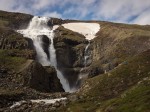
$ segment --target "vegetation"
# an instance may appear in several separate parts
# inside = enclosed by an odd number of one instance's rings
[[[141,110],[145,110],[145,112],[148,112],[150,103],[148,99],[149,99],[149,92],[150,92],[149,88],[150,80],[149,82],[150,74],[150,70],[149,72],[150,64],[150,50],[147,51],[141,54],[131,58],[126,61],[113,70],[105,74],[102,74],[92,78],[87,81],[83,87],[79,92],[77,96],[79,99],[74,102],[69,103],[66,108],[62,107],[59,111],[65,111],[69,109],[71,111],[76,112],[81,111],[79,112],[85,111],[89,112],[94,111],[102,112],[104,111],[109,112],[110,110],[116,112],[133,112],[141,112]]]
[[[150,103],[150,94],[149,96],[150,92],[150,77],[148,77],[146,78],[140,82],[135,86],[122,94],[121,93],[121,97],[112,99],[103,103],[101,107],[100,108],[102,109],[97,109],[97,112],[105,111],[118,112],[148,112],[150,109],[149,105]]]
[[[14,70],[18,70],[22,64],[26,62],[26,58],[21,57],[11,56],[9,55],[9,51],[7,50],[0,50],[0,61],[1,59],[0,63],[0,67],[2,67],[12,70],[13,69]]]
[[[25,23],[29,22],[29,21],[33,16],[27,14],[17,13],[13,13],[2,11],[0,11],[0,21],[4,22],[2,24],[6,27],[10,27],[16,29],[20,27],[23,28],[27,26],[27,24]]]
[[[3,27],[7,26],[8,25],[8,21],[2,20],[0,20],[0,26]]]

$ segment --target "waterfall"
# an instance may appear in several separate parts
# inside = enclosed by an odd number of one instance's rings
[[[85,48],[84,53],[84,59],[83,64],[84,62],[84,68],[83,66],[80,70],[80,72],[78,76],[78,80],[76,82],[76,87],[77,85],[76,90],[81,86],[81,85],[84,79],[85,79],[89,76],[88,75],[87,73],[84,73],[84,69],[85,70],[87,66],[87,62],[90,56],[89,52],[90,40],[88,40],[88,43]]]
[[[88,49],[90,45],[90,40],[85,48],[84,53],[84,67],[88,66],[87,65],[87,61],[89,57]]]
[[[50,65],[55,67],[57,73],[57,77],[59,78],[64,90],[66,91],[64,92],[71,92],[75,91],[71,89],[68,82],[63,75],[60,70],[58,70],[57,66],[57,62],[55,50],[54,46],[53,37],[54,39],[54,34],[53,30],[55,29],[50,29],[47,25],[47,23],[49,19],[50,18],[43,17],[39,17],[35,16],[35,18],[34,16],[29,24],[28,28],[23,30],[20,30],[16,31],[24,35],[24,37],[31,38],[33,41],[33,43],[37,53],[37,58],[39,62],[40,63],[44,66],[50,66]],[[51,43],[49,47],[49,50],[50,60],[47,55],[44,51],[42,47],[42,38],[40,36],[42,35],[46,35],[49,39],[51,42]]]

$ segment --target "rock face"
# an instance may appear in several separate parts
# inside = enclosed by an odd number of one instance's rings
[[[14,31],[14,29],[22,28],[26,28],[28,24],[33,16],[25,14],[17,13],[12,13],[1,11],[0,12],[0,61],[0,82],[1,80],[0,88],[6,89],[5,88],[11,89],[14,88],[22,88],[27,87],[35,89],[39,91],[46,92],[58,92],[63,91],[62,87],[59,80],[58,80],[55,69],[51,67],[44,67],[40,64],[38,62],[34,61],[36,57],[36,53],[33,45],[33,41],[30,39],[24,37],[20,34]],[[42,39],[46,43],[42,46],[46,48],[48,45],[50,43],[45,36],[41,36],[43,37]]]
[[[60,25],[64,22],[63,21],[62,19],[55,18],[51,18],[48,22],[49,27],[50,26],[56,25]]]
[[[5,50],[10,50],[10,55],[12,56],[25,57],[30,59],[34,59],[35,57],[35,53],[32,40],[31,40],[27,38],[25,38],[21,35],[10,29],[6,28],[0,28],[0,34],[1,32],[0,39],[0,49]],[[22,53],[19,52],[22,51]]]
[[[76,82],[77,78],[78,80],[78,75],[81,68],[82,67],[84,67],[84,50],[87,43],[87,42],[84,36],[80,34],[74,32],[70,30],[66,29],[63,27],[59,27],[55,32],[55,36],[54,40],[55,44],[56,52],[58,67],[63,73],[64,75],[69,81],[70,87],[75,86]]]
[[[62,88],[62,87],[58,78],[57,79],[57,75],[55,69],[51,67],[44,67],[40,64],[36,62],[32,61],[28,66],[28,67],[23,70],[21,74],[23,74],[24,78],[23,80],[23,84],[24,86],[28,86],[37,90],[44,92],[56,92],[65,91]]]

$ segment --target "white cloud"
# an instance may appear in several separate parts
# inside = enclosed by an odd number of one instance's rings
[[[129,23],[146,24],[150,24],[149,21],[149,16],[148,12],[150,12],[150,0],[81,0],[55,0],[1,0],[0,3],[0,10],[12,11],[19,12],[29,13],[34,15],[38,15],[51,16],[60,18],[60,17],[72,19],[93,19],[110,21],[121,22]],[[61,9],[61,13],[60,15],[60,11]],[[56,9],[60,8],[59,9],[59,10]]]
[[[34,1],[33,5],[32,5],[34,9],[38,10],[43,9],[48,7],[52,8],[51,7],[55,6],[58,2],[59,1],[61,0],[34,0]]]
[[[99,18],[101,17],[106,20],[108,20],[127,22],[131,19],[132,19],[132,17],[140,15],[144,12],[145,12],[146,9],[150,8],[150,0],[143,0],[145,1],[141,0],[101,0],[97,6],[95,10],[99,10],[99,12],[95,14],[94,15],[95,18]],[[149,10],[150,12],[150,9]]]
[[[150,13],[149,15],[150,11],[149,10],[142,13],[142,14],[138,16],[135,20],[132,21],[132,23],[137,24],[145,25],[150,24]]]
[[[42,15],[48,17],[49,17],[62,18],[62,15],[55,11],[56,12],[47,12]]]
[[[15,1],[13,0],[1,0],[0,3],[0,10],[11,11],[12,7],[15,5]]]

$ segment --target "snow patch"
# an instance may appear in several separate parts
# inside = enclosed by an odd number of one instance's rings
[[[36,103],[44,102],[46,104],[53,104],[58,101],[66,100],[68,98],[61,98],[57,99],[47,99],[35,100],[31,100],[31,102]]]
[[[96,33],[100,30],[100,25],[97,23],[85,23],[81,22],[79,23],[70,23],[62,24],[62,26],[63,26],[67,29],[71,30],[75,32],[77,32],[85,36],[87,40],[91,40],[91,39],[95,38]]]
[[[66,100],[68,99],[65,97],[64,98],[50,99],[43,99],[33,100],[29,100],[33,103],[39,103],[44,102],[46,104],[54,104],[54,103]],[[13,107],[19,106],[23,103],[27,102],[23,100],[23,101],[16,102],[16,103],[11,106],[9,107],[11,108],[15,108]]]
[[[11,108],[15,108],[13,107],[19,106],[23,103],[27,102],[25,101],[20,101],[18,102],[17,102],[11,106],[9,107]]]

